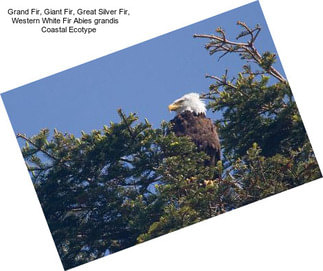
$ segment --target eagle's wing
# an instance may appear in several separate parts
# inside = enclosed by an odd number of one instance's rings
[[[217,161],[221,159],[220,143],[216,128],[211,119],[207,118],[204,114],[196,114],[190,111],[186,111],[180,114],[179,114],[171,121],[172,125],[172,131],[178,136],[189,136],[196,145],[199,151],[203,151],[210,156],[210,160],[206,165],[216,165]]]

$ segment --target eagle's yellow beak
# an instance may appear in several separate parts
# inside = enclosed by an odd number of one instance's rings
[[[174,103],[172,105],[171,103],[168,107],[169,111],[176,111],[179,107],[181,105]]]

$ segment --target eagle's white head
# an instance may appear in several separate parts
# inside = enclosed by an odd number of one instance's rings
[[[169,111],[174,111],[178,114],[185,112],[183,111],[188,111],[193,112],[197,114],[206,114],[206,108],[205,104],[200,98],[198,93],[189,93],[178,99],[168,106]]]

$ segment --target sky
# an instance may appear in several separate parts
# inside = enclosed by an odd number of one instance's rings
[[[176,99],[187,93],[194,92],[207,92],[209,85],[214,81],[205,78],[205,74],[220,76],[228,69],[229,75],[233,76],[240,72],[245,62],[241,61],[237,54],[227,55],[218,61],[219,54],[211,56],[205,48],[206,39],[193,38],[193,34],[214,34],[217,27],[222,27],[226,32],[228,38],[232,40],[240,33],[241,29],[235,22],[240,21],[246,22],[251,28],[258,24],[263,28],[255,44],[260,53],[269,51],[277,53],[258,1],[207,19],[103,57],[94,60],[4,93],[2,97],[15,133],[24,133],[30,136],[37,134],[41,128],[55,129],[80,136],[82,130],[88,132],[94,129],[100,129],[111,121],[116,122],[120,121],[116,110],[120,108],[126,113],[135,112],[142,121],[146,117],[156,129],[162,120],[168,121],[174,117],[174,113],[169,112],[167,106]],[[284,74],[279,58],[274,67]],[[208,112],[209,118],[216,119],[219,115]]]

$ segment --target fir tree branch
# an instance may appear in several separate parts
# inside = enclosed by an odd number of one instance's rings
[[[69,166],[63,163],[62,160],[63,159],[60,159],[51,154],[46,150],[36,144],[30,139],[23,134],[19,133],[15,136],[18,138],[20,138],[24,140],[36,148],[37,151],[39,151],[47,156],[59,164],[63,165],[64,167],[69,168]]]
[[[36,144],[34,142],[24,135],[20,133],[18,133],[17,136],[17,138],[21,138],[33,146],[38,150],[36,151],[39,151],[43,153],[50,158],[57,162],[61,162],[60,159],[59,159],[48,152]]]
[[[241,32],[237,38],[238,39],[245,36],[250,36],[250,40],[246,42],[235,42],[227,39],[225,33],[221,28],[217,28],[216,31],[220,35],[202,34],[194,34],[193,37],[196,38],[205,38],[211,41],[204,46],[212,54],[219,52],[224,52],[219,58],[219,60],[224,56],[229,53],[238,53],[244,58],[246,57],[250,60],[251,59],[259,65],[262,66],[262,56],[256,48],[254,44],[261,30],[260,26],[258,25],[253,29],[251,29],[243,22],[238,21],[237,24],[244,28],[245,30]],[[271,64],[265,71],[273,76],[281,82],[285,83],[287,81]]]

